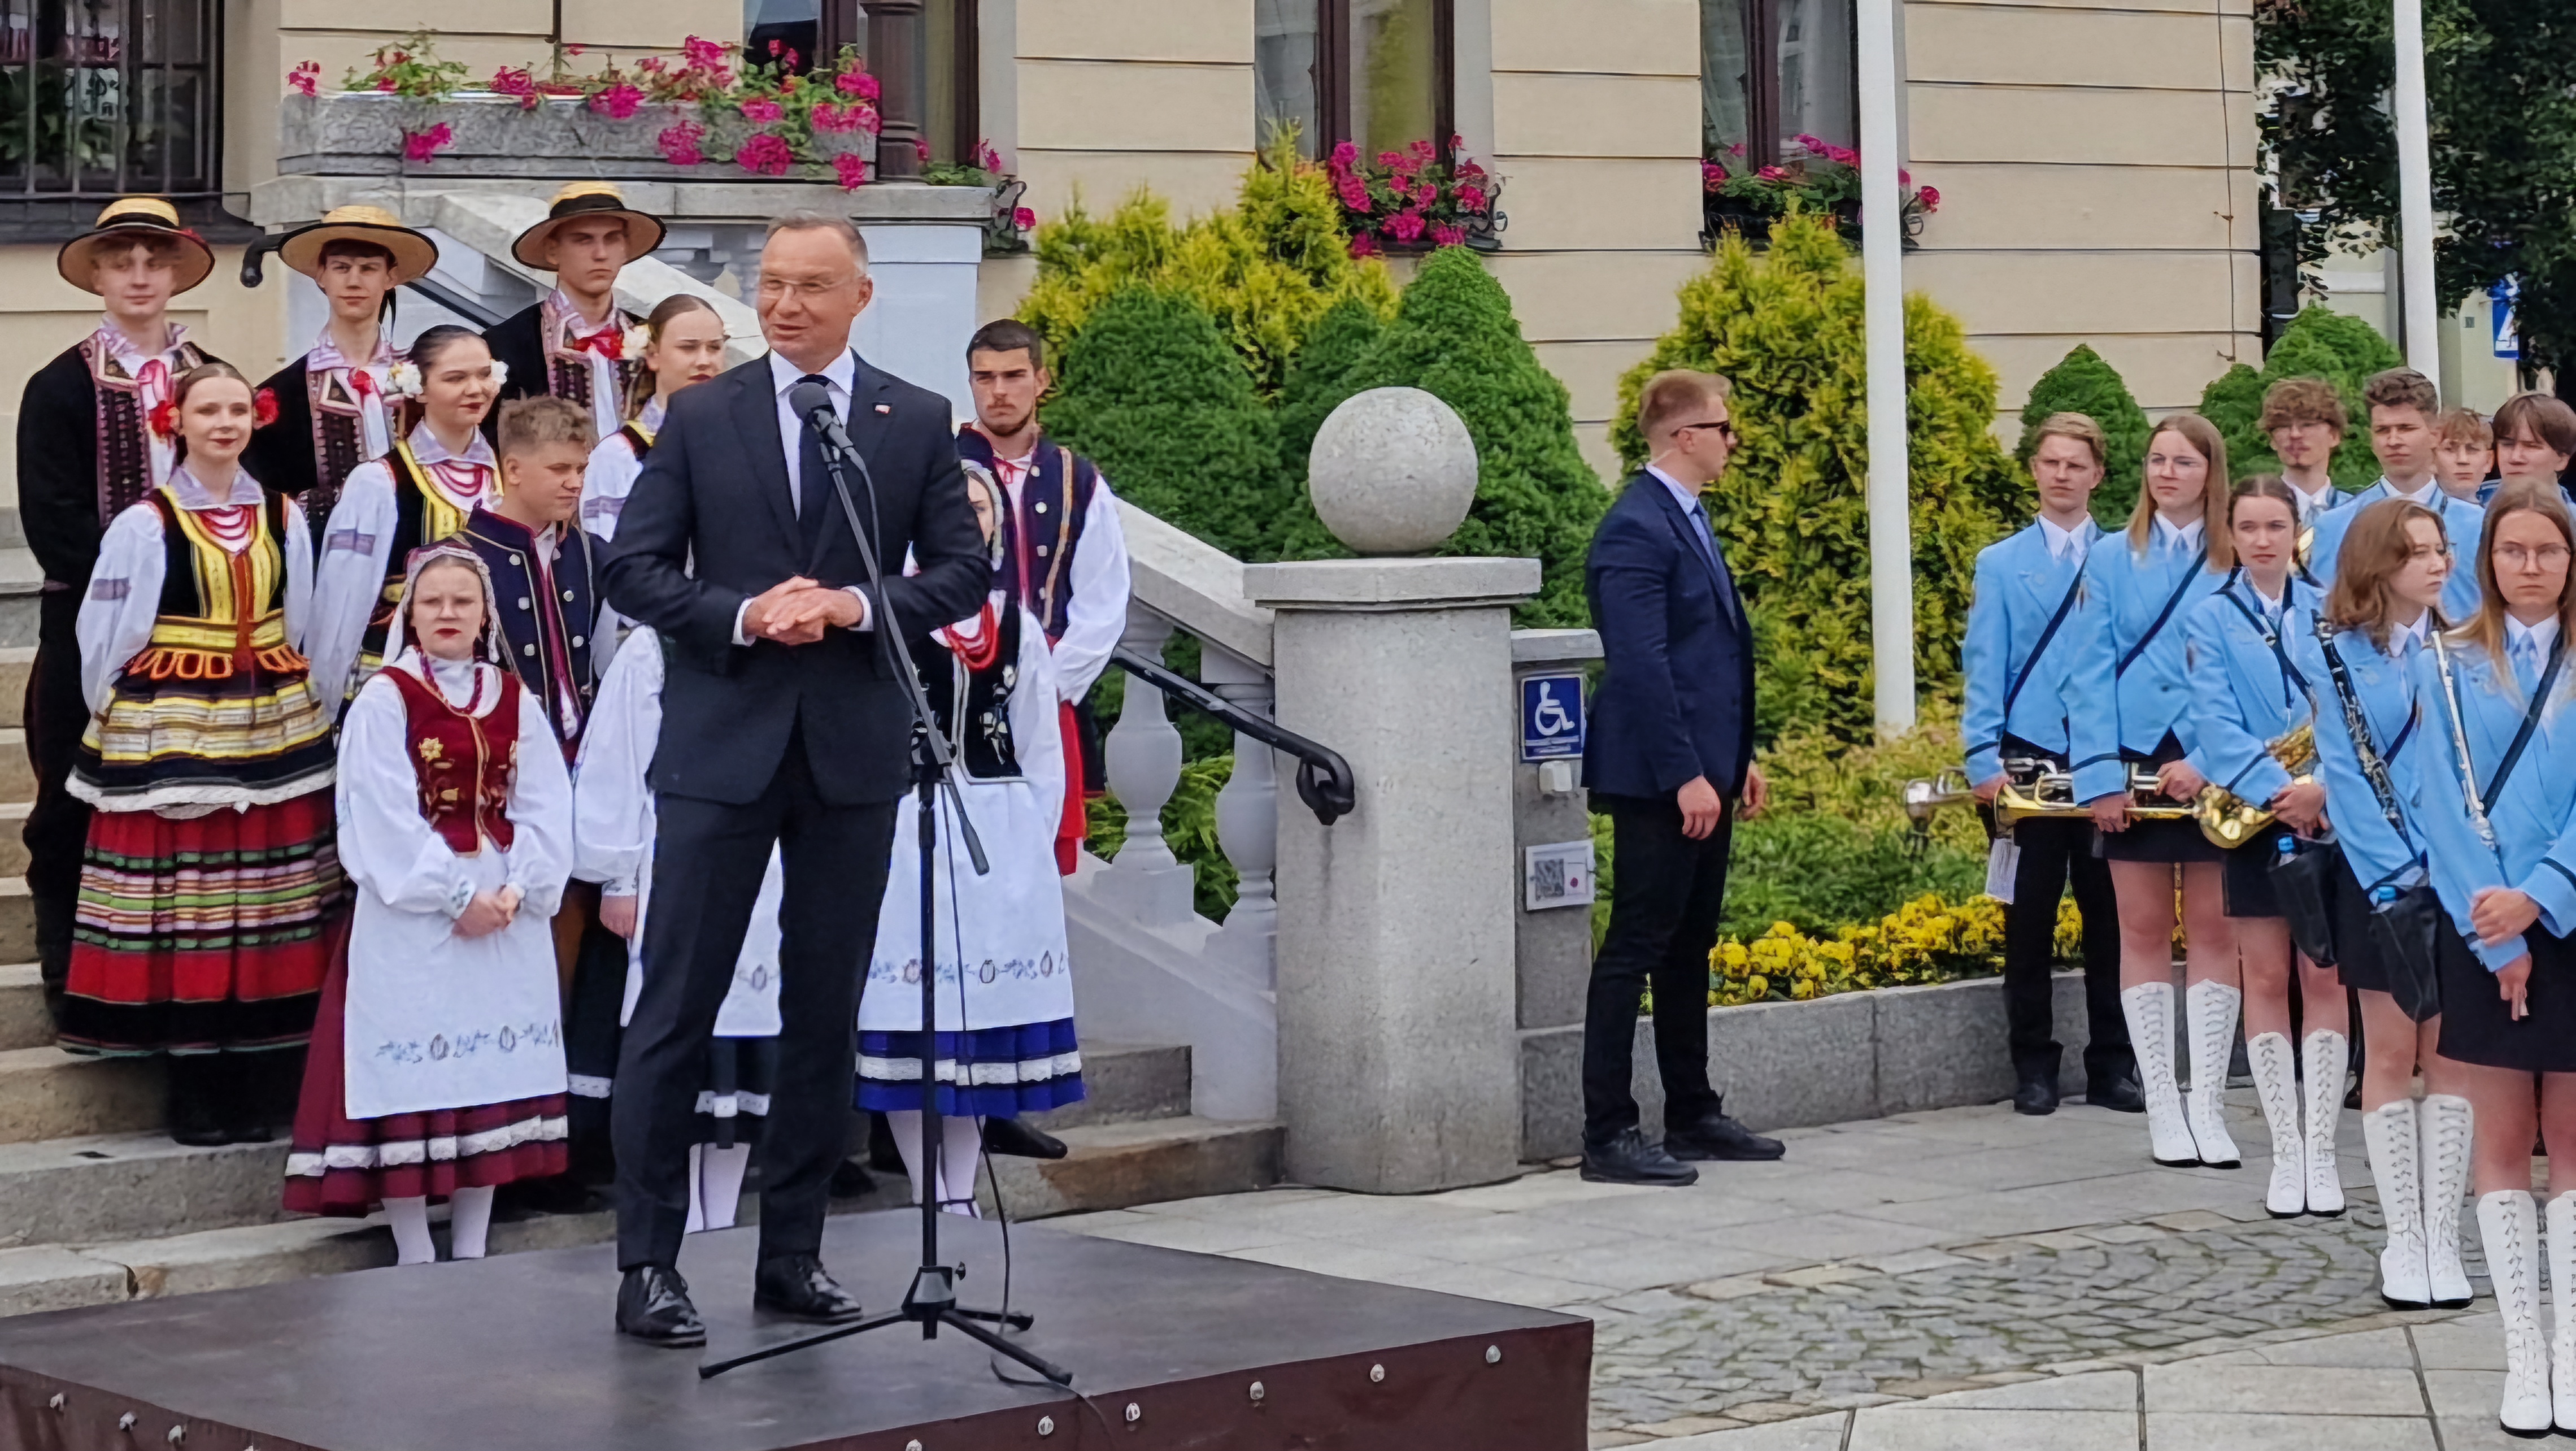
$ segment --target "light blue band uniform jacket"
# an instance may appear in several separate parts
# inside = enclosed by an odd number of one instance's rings
[[[2236,571],[2219,591],[2193,602],[2186,625],[2187,665],[2193,724],[2188,760],[2206,779],[2250,803],[2261,804],[2292,782],[2289,772],[2265,750],[2269,742],[2310,722],[2317,683],[2289,657],[2290,640],[2311,628],[2322,594],[2293,575],[2287,580],[2280,607],[2265,601],[2242,571]]]
[[[2002,772],[2001,738],[2008,735],[2063,756],[2069,748],[2065,683],[2074,660],[2084,607],[2079,566],[2070,553],[2063,561],[2052,557],[2041,524],[2035,523],[1978,553],[1973,592],[1962,653],[1964,693],[1962,725],[1968,777],[1980,783]],[[2077,599],[2033,666],[2032,656],[2072,588]],[[2088,520],[2082,525],[2095,549],[2104,547],[2102,532]],[[2017,680],[2020,684],[2008,714],[2004,705]]]
[[[2400,808],[2401,825],[2391,825],[2363,771],[2324,653],[2311,625],[2291,639],[2291,659],[2315,688],[2318,779],[2327,787],[2329,819],[2345,860],[2364,889],[2411,885],[2424,860],[2419,831],[2412,818],[2413,770],[2425,754],[2448,744],[2431,729],[2437,722],[2417,710],[2412,660],[2423,648],[2415,636],[2403,635],[2400,658],[2392,658],[2360,630],[2337,631],[2334,644],[2360,705],[2371,742],[2382,759]]]
[[[2186,670],[2186,619],[2196,603],[2225,584],[2226,573],[2209,570],[2196,551],[2171,551],[2156,537],[2141,554],[2123,533],[2113,532],[2095,542],[2085,566],[2086,594],[2064,690],[2070,709],[2071,752],[2076,800],[2086,801],[2127,791],[2128,773],[2121,751],[2150,756],[2170,731],[2189,752],[2196,741]],[[2117,667],[2151,628],[2179,587],[2182,593],[2172,612],[2124,673]]]
[[[2476,614],[2480,595],[2475,564],[2484,524],[2485,512],[2478,503],[2454,498],[2433,484],[2427,505],[2440,513],[2453,556],[2453,569],[2444,591],[2441,608],[2445,617],[2456,624]],[[2332,585],[2341,543],[2361,511],[2371,504],[2397,496],[2384,479],[2316,516],[2307,573],[2321,589]]]
[[[2423,839],[2433,884],[2455,927],[2490,972],[2507,967],[2528,950],[2520,936],[2494,946],[2484,945],[2470,927],[2471,904],[2478,890],[2506,886],[2525,892],[2541,908],[2540,924],[2555,937],[2576,929],[2576,834],[2570,834],[2571,808],[2576,808],[2576,712],[2569,711],[2576,661],[2562,668],[2536,731],[2497,798],[2484,803],[2497,845],[2492,851],[2480,840],[2469,818],[2449,712],[2434,650],[2428,645],[2411,662],[2425,750],[2413,753],[2414,821]],[[2508,668],[2490,660],[2480,646],[2449,646],[2470,760],[2483,793],[2524,720],[2527,697]]]

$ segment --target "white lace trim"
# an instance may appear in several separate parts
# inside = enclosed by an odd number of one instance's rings
[[[1074,1076],[1081,1071],[1081,1057],[1078,1051],[1016,1062],[991,1062],[970,1064],[968,1082],[973,1086],[1037,1083]],[[919,1058],[894,1058],[863,1055],[857,1060],[860,1077],[879,1081],[918,1082],[922,1076]],[[938,1066],[938,1082],[957,1083],[959,1065],[952,1059],[942,1059]]]
[[[291,1152],[285,1169],[288,1177],[321,1177],[333,1170],[368,1171],[434,1162],[448,1162],[500,1152],[527,1143],[562,1141],[568,1137],[567,1118],[542,1116],[525,1119],[474,1134],[394,1141],[369,1145],[332,1144],[320,1152]]]

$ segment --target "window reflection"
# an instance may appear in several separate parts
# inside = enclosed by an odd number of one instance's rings
[[[1321,104],[1321,21],[1319,0],[1255,0],[1256,142],[1266,145],[1279,125],[1288,124],[1298,128],[1300,153],[1313,160],[1330,141],[1319,141],[1325,134]]]
[[[1446,138],[1436,134],[1438,73],[1435,0],[1350,0],[1351,137],[1365,156],[1404,148],[1409,142],[1427,139],[1444,148]]]

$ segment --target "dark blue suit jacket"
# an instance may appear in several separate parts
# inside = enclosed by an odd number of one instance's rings
[[[1592,703],[1585,758],[1585,783],[1593,791],[1638,797],[1670,797],[1692,779],[1703,775],[1729,800],[1740,794],[1753,753],[1754,673],[1749,625],[1721,552],[1712,560],[1695,542],[1696,527],[1662,481],[1642,472],[1630,479],[1596,530],[1586,563],[1586,588],[1594,622],[1603,642],[1607,666]]]

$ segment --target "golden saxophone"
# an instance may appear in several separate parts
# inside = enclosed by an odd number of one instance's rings
[[[2265,805],[2246,802],[2219,785],[2207,785],[2190,806],[2206,840],[2226,850],[2242,846],[2273,824],[2276,814]],[[2292,784],[2310,784],[2317,759],[2313,722],[2304,724],[2266,744],[2266,752],[2292,775]]]

